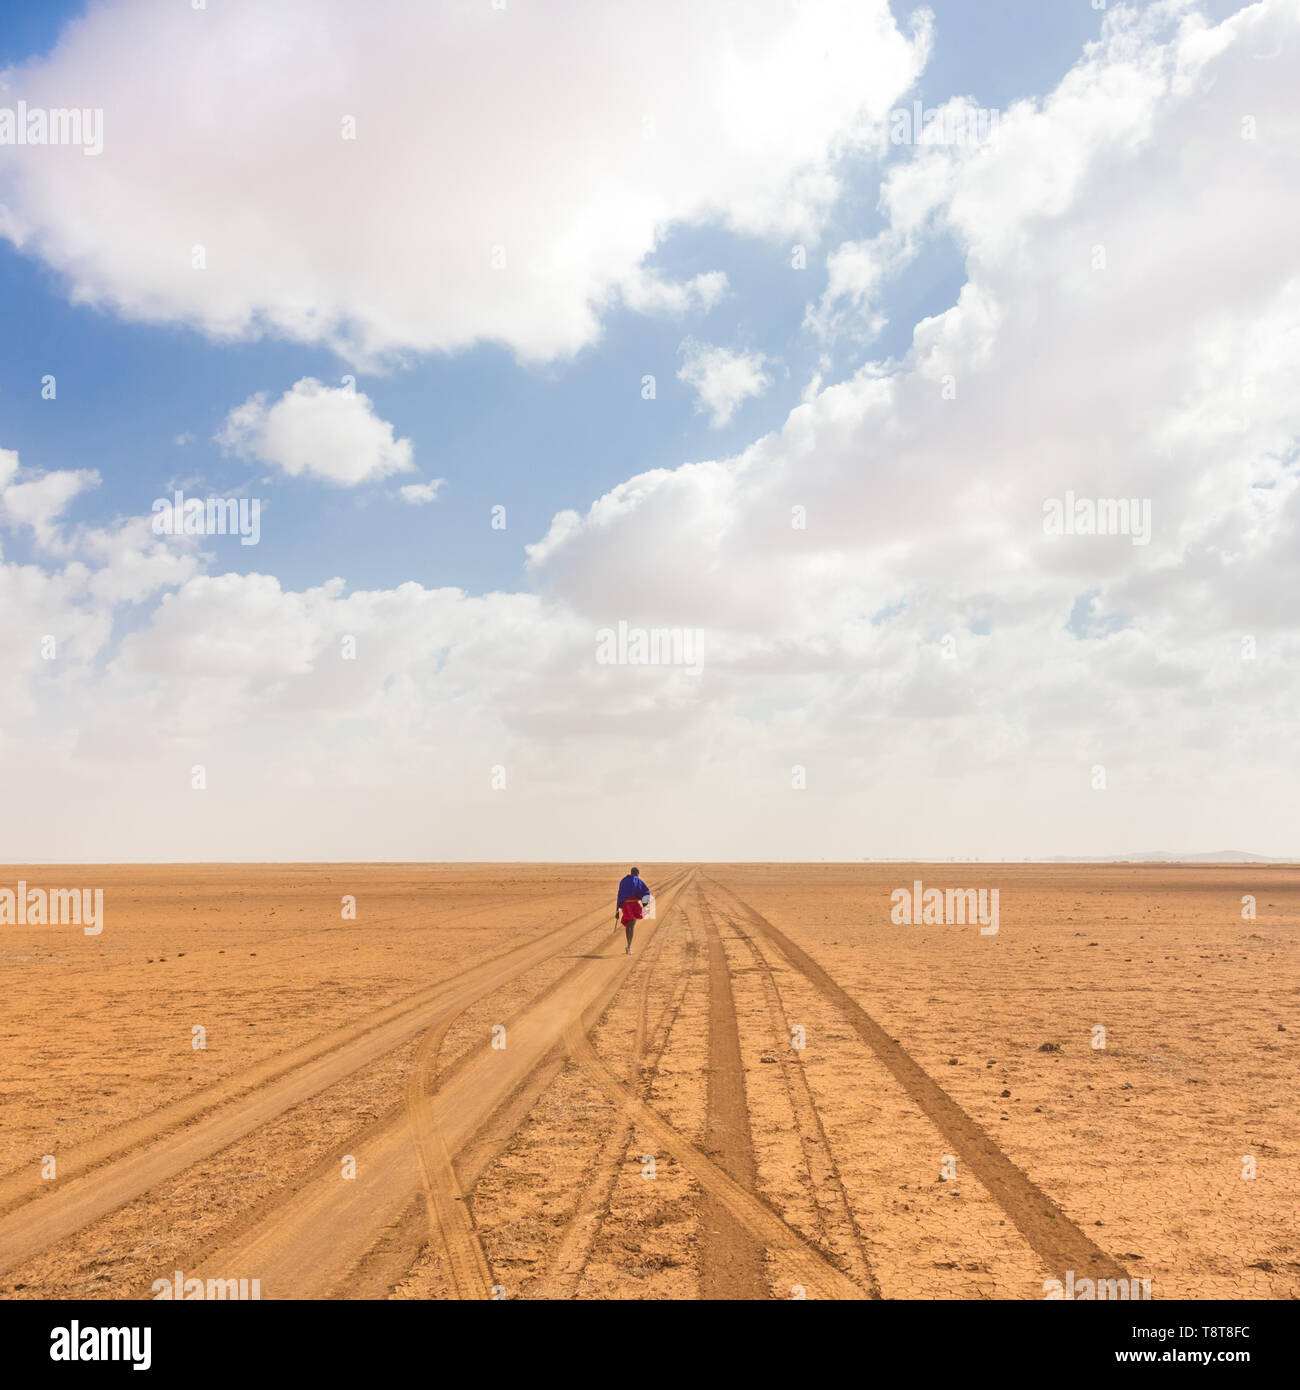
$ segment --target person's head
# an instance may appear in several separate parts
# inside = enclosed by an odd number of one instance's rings
[[[639,869],[635,866],[631,868],[630,872],[632,876],[639,876]]]

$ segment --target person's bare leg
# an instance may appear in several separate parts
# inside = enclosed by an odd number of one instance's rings
[[[630,955],[634,930],[634,923],[629,922],[625,928],[627,945],[625,953]]]

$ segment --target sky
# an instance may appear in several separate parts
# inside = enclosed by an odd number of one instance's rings
[[[931,1],[664,0],[660,6],[480,0],[403,3],[10,3],[0,45],[0,615],[8,677],[0,686],[0,860],[51,861],[1011,858],[1239,848],[1290,857],[1297,839],[1296,630],[1300,325],[1300,7],[1295,0]],[[245,535],[163,530],[175,493],[244,505]],[[31,135],[31,112],[81,112],[61,143]]]

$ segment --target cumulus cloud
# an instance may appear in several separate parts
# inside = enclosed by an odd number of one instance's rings
[[[17,451],[0,449],[0,520],[9,531],[28,535],[35,543],[42,563],[0,560],[0,627],[6,641],[6,680],[0,683],[0,766],[13,771],[24,759],[23,739],[32,730],[17,731],[21,720],[40,719],[40,740],[48,741],[62,761],[75,739],[76,713],[92,707],[98,697],[99,661],[111,644],[115,621],[124,605],[140,603],[188,580],[200,564],[191,538],[181,538],[170,546],[153,535],[148,517],[124,518],[102,526],[69,526],[62,515],[70,500],[99,482],[98,474],[88,470],[33,471],[26,480]]]
[[[81,493],[100,484],[99,474],[93,470],[61,470],[43,473],[34,472],[20,481],[13,481],[21,475],[17,451],[0,450],[0,517],[10,528],[25,527],[30,529],[37,544],[47,550],[59,549],[61,541],[59,524],[69,504]]]
[[[445,485],[446,479],[438,478],[424,483],[404,485],[398,489],[401,499],[411,505],[425,505],[435,501],[441,487]]]
[[[837,156],[867,141],[925,61],[927,35],[899,33],[886,0],[752,0],[742,8],[663,0],[652,13],[574,0],[540,6],[430,5],[403,0],[224,1],[200,12],[162,0],[119,0],[89,8],[49,52],[9,73],[31,105],[87,105],[105,110],[104,151],[93,159],[0,148],[0,233],[64,274],[75,297],[147,321],[191,324],[219,338],[268,331],[368,360],[496,341],[531,361],[569,356],[598,337],[601,311],[616,302],[657,313],[714,303],[725,278],[717,271],[676,286],[644,268],[667,227],[717,221],[746,234],[815,240],[838,191]]]
[[[313,378],[303,378],[273,403],[267,393],[258,393],[230,411],[216,439],[224,448],[275,466],[291,477],[311,475],[340,486],[352,486],[413,469],[411,440],[395,438],[392,424],[378,417],[368,396],[349,387],[330,388]]]
[[[729,423],[738,407],[746,400],[760,395],[771,385],[771,378],[764,370],[766,358],[762,352],[736,351],[700,343],[688,337],[680,346],[679,351],[685,359],[677,377],[693,389],[697,398],[697,411],[709,413],[711,426],[717,428]]]
[[[808,305],[804,325],[824,339],[847,331],[865,342],[874,339],[885,326],[886,319],[879,309],[879,303],[890,277],[916,254],[917,241],[891,227],[873,239],[842,243],[827,257],[827,285],[817,306]]]
[[[1289,229],[1300,223],[1299,118],[1287,93],[1297,79],[1295,8],[1266,2],[1211,30],[1183,3],[1112,13],[1102,39],[1044,101],[1014,107],[984,148],[921,147],[888,179],[881,247],[918,252],[927,237],[952,236],[966,254],[968,281],[952,310],[919,324],[902,365],[872,364],[794,410],[784,428],[728,460],[644,475],[618,487],[584,514],[563,513],[531,554],[536,582],[596,617],[610,607],[709,627],[711,691],[720,695],[719,664],[782,677],[764,722],[764,748],[783,747],[792,761],[829,760],[833,779],[851,764],[905,780],[906,758],[931,786],[979,786],[991,806],[1049,806],[1058,845],[1077,829],[1098,853],[1143,839],[1140,814],[1159,804],[1163,825],[1190,825],[1171,788],[1196,804],[1208,785],[1228,798],[1213,814],[1230,841],[1247,810],[1214,768],[1210,750],[1250,765],[1258,788],[1271,782],[1272,750],[1296,746],[1280,691],[1293,685],[1300,647],[1282,595],[1300,578],[1300,482],[1295,471],[1300,405],[1289,383],[1300,365],[1300,261]],[[1054,536],[1043,529],[1044,505],[1068,496],[1150,503],[1153,543],[1135,547],[1127,536]],[[834,311],[861,318],[890,271],[890,257],[852,246],[832,269]],[[1096,763],[1124,772],[1099,830],[1087,776]],[[1252,832],[1272,845],[1294,815],[1279,792]],[[648,534],[672,534],[670,553],[621,568],[617,561]],[[1032,758],[1019,799],[1003,769]],[[943,814],[916,838],[943,837]]]
[[[692,310],[709,311],[725,298],[730,286],[726,274],[719,271],[702,273],[685,282],[675,282],[649,271],[638,271],[625,282],[621,292],[623,302],[634,311],[671,317],[679,317]]]
[[[354,593],[340,580],[297,592],[270,575],[178,574],[122,639],[108,643],[121,604],[112,591],[140,558],[134,538],[87,540],[79,565],[0,567],[0,617],[20,611],[19,670],[0,689],[5,785],[25,813],[6,835],[15,856],[48,854],[56,786],[60,831],[82,856],[121,854],[319,857],[614,857],[630,842],[668,859],[1109,853],[1150,845],[1287,852],[1297,832],[1295,704],[1300,656],[1292,596],[1300,583],[1300,265],[1293,234],[1300,221],[1300,33],[1290,0],[1264,0],[1213,29],[1180,2],[1110,12],[1102,38],[1048,96],[1007,111],[984,148],[918,147],[892,168],[884,189],[885,233],[920,256],[934,237],[951,237],[966,256],[967,283],[952,308],[916,326],[909,354],[813,391],[780,428],[731,457],[651,471],[623,482],[583,510],[565,510],[527,551],[534,593],[474,595],[413,584]],[[600,664],[597,634],[620,623],[704,629],[704,671]],[[1152,541],[1045,531],[1044,504],[1066,498],[1150,500]],[[33,657],[39,632],[67,629],[99,658],[67,681]],[[891,269],[851,279],[848,253],[832,313],[870,315]],[[197,799],[187,781],[194,761],[209,766],[209,790]],[[143,809],[127,828],[114,810],[124,803]]]

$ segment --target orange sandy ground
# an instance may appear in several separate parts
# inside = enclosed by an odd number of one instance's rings
[[[1294,1190],[1300,1152],[1295,1100],[1300,871],[1290,867],[934,865],[701,865],[686,873],[667,911],[638,931],[638,953],[591,1036],[607,1071],[863,1292],[898,1299],[1041,1298],[1052,1269],[1019,1229],[1014,1197],[988,1191],[827,990],[777,950],[746,909],[798,944],[1078,1229],[1159,1297],[1287,1298],[1300,1294]],[[78,1229],[6,1254],[4,1218],[56,1194],[22,1188],[32,1172],[135,1120],[128,1151],[151,1140],[152,1112],[349,1025],[481,961],[589,915],[588,932],[458,1013],[436,1052],[442,1079],[550,992],[564,993],[580,964],[604,953],[623,968],[611,901],[620,865],[292,865],[12,867],[0,870],[0,886],[103,887],[106,929],[0,925],[0,1297],[133,1296],[237,1232],[274,1227],[276,1209],[400,1104],[419,1034]],[[717,1207],[676,1156],[566,1055],[559,1049],[454,1158],[478,1246],[500,1297],[790,1297],[802,1279],[787,1253]],[[457,1286],[446,1250],[417,1191],[400,1219],[368,1233],[368,1252],[329,1289],[328,1297],[448,1297]],[[928,886],[999,888],[1000,928],[893,925],[889,894],[918,878]],[[642,865],[656,887],[686,866]],[[356,921],[341,916],[344,894],[356,897]],[[1243,894],[1256,898],[1256,919],[1242,919]]]

